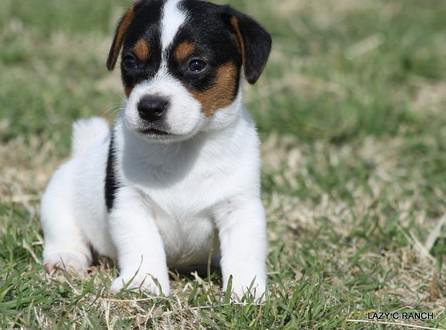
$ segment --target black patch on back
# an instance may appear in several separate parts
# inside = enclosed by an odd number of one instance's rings
[[[121,61],[121,70],[123,83],[126,88],[133,88],[136,84],[154,77],[160,66],[161,62],[161,15],[165,0],[144,0],[136,3],[134,9],[135,16],[127,32],[124,42],[121,59],[128,54],[132,53],[132,49],[138,40],[143,39],[149,43],[150,47],[150,56],[147,61],[139,61],[136,69],[126,70]]]
[[[113,207],[117,191],[119,189],[120,185],[117,179],[116,174],[116,156],[114,146],[114,135],[112,130],[111,135],[106,166],[105,187],[105,201],[107,209],[110,212]]]
[[[184,84],[186,88],[201,92],[207,90],[213,86],[216,80],[218,68],[227,63],[233,63],[238,69],[238,73],[233,98],[235,99],[238,91],[242,61],[241,55],[237,47],[237,42],[235,37],[222,17],[224,6],[221,6],[206,2],[193,0],[185,0],[180,3],[180,9],[186,13],[187,18],[184,24],[180,29],[167,54],[169,70],[172,74]],[[211,67],[201,75],[188,76],[186,69],[189,62],[177,63],[174,57],[175,47],[184,42],[191,42],[194,46],[194,51],[191,57],[204,58]]]

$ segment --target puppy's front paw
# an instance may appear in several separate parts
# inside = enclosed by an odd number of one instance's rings
[[[235,279],[231,281],[231,289],[232,287],[231,297],[233,301],[238,302],[242,301],[244,297],[249,297],[253,298],[256,303],[261,303],[265,301],[266,285],[265,280],[254,280],[250,281],[246,280],[244,281],[240,281],[240,277],[239,279]],[[229,284],[224,288],[227,292]]]
[[[44,257],[44,267],[47,273],[51,275],[55,274],[59,271],[70,272],[78,274],[83,276],[86,275],[89,265],[89,261],[87,257],[80,253],[70,252],[62,252],[58,253],[53,253],[49,255]]]
[[[124,289],[135,289],[143,291],[151,295],[158,296],[164,295],[167,296],[170,294],[170,288],[169,281],[167,275],[159,276],[152,275],[149,273],[143,273],[139,271],[136,275],[122,275],[116,278],[113,282],[111,288],[111,293],[117,293]]]

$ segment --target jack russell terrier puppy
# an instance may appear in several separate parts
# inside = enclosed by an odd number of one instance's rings
[[[228,6],[222,6],[196,0],[141,0],[135,2],[122,18],[117,28],[107,61],[107,69],[113,70],[121,51],[121,74],[127,100],[111,130],[103,119],[93,118],[74,123],[71,158],[56,171],[42,196],[41,217],[45,240],[43,256],[46,272],[69,269],[83,274],[93,262],[93,252],[117,260],[120,275],[113,281],[111,291],[117,292],[124,288],[137,288],[154,295],[170,295],[168,267],[180,270],[212,262],[221,265],[224,289],[231,288],[234,297],[241,298],[246,292],[261,300],[266,288],[266,260],[267,246],[265,214],[260,195],[260,162],[259,141],[254,122],[242,103],[241,82],[243,75],[251,85],[257,81],[267,62],[271,48],[271,37],[256,21]]]

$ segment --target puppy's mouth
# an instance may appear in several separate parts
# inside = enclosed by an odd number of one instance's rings
[[[164,130],[152,127],[147,127],[139,130],[139,133],[146,135],[155,136],[163,136],[170,135],[170,133]]]

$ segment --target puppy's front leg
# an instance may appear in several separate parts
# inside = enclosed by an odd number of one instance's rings
[[[110,228],[112,239],[116,247],[118,256],[118,262],[120,269],[120,276],[113,281],[111,290],[116,293],[125,287],[132,289],[138,288],[155,295],[168,295],[170,291],[166,258],[162,240],[152,214],[147,206],[144,202],[140,193],[130,188],[120,188],[113,208],[110,215]]]
[[[263,206],[260,200],[255,198],[246,199],[227,202],[218,209],[216,216],[216,223],[218,228],[222,258],[221,264],[224,286],[225,291],[232,275],[232,281],[233,297],[240,299],[248,290],[257,299],[263,298],[266,287],[266,251],[267,245],[265,215]]]

